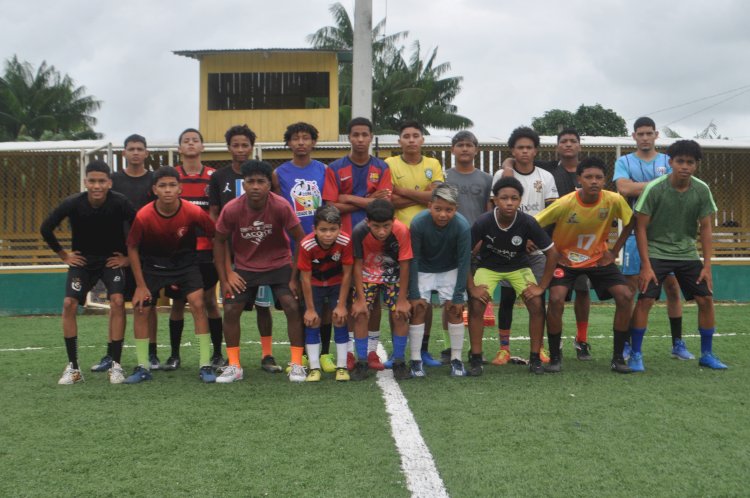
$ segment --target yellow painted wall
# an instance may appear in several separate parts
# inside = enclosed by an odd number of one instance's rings
[[[200,67],[200,128],[206,142],[223,142],[226,129],[237,124],[246,124],[257,133],[259,142],[282,141],[286,126],[295,122],[304,121],[314,125],[319,131],[319,141],[334,141],[338,139],[338,66],[336,53],[296,52],[269,52],[209,54],[202,57]],[[328,72],[330,88],[330,107],[326,109],[274,109],[231,111],[207,111],[207,96],[208,74],[222,72]]]

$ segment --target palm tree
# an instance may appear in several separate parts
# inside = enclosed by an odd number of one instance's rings
[[[67,75],[61,75],[54,67],[43,61],[35,73],[30,63],[18,61],[17,55],[6,61],[4,74],[0,79],[0,140],[36,140],[89,139],[102,137],[91,128],[97,123],[92,114],[101,107],[101,101],[87,95],[85,87],[76,87],[74,81]]]

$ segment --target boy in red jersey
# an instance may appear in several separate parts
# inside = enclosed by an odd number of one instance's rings
[[[305,340],[310,369],[305,381],[316,382],[321,379],[321,349],[320,326],[324,302],[333,308],[332,315],[336,348],[336,381],[349,381],[350,377],[346,367],[348,338],[346,323],[347,315],[346,303],[351,285],[351,276],[353,260],[351,241],[348,234],[341,231],[341,215],[336,207],[329,205],[318,207],[315,213],[313,233],[306,236],[301,242],[297,265],[300,271],[302,292],[306,309],[303,317],[305,328]]]
[[[180,175],[174,167],[164,166],[154,172],[153,192],[158,199],[143,207],[137,214],[127,239],[128,254],[137,286],[132,301],[135,312],[134,323],[136,350],[138,364],[133,374],[126,379],[125,383],[137,383],[151,379],[148,345],[148,313],[143,309],[152,305],[161,288],[176,286],[189,304],[194,319],[196,336],[200,349],[200,379],[207,383],[215,382],[216,377],[210,363],[210,339],[208,331],[208,324],[203,295],[203,283],[197,263],[195,247],[199,229],[207,237],[211,238],[214,234],[214,223],[200,207],[180,199]]]

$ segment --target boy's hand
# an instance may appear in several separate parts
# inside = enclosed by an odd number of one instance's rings
[[[341,326],[345,324],[347,317],[347,310],[345,304],[340,302],[334,309],[332,313],[332,318],[335,326]]]
[[[357,299],[353,304],[351,313],[352,317],[357,317],[361,315],[369,316],[369,311],[365,299]]]
[[[704,266],[700,273],[698,278],[695,284],[699,284],[704,281],[706,282],[708,289],[712,294],[713,290],[712,281],[712,276],[711,267],[707,268]]]
[[[150,303],[152,298],[151,294],[148,287],[136,287],[132,300],[132,305],[140,312],[142,312],[144,304]]]
[[[529,282],[522,294],[525,300],[530,299],[541,296],[544,292],[544,289],[538,285]]]
[[[291,293],[294,298],[294,299],[298,299],[299,285],[299,283],[297,279],[291,279],[289,283],[289,288]]]
[[[642,267],[639,276],[639,289],[641,293],[645,293],[651,281],[656,285],[658,285],[658,281],[651,267],[646,268]],[[700,282],[700,275],[699,280]]]
[[[408,321],[410,317],[411,307],[410,303],[405,299],[401,299],[399,298],[396,302],[395,310],[394,312],[395,318],[399,318],[405,321]]]
[[[378,199],[383,199],[390,200],[391,196],[392,193],[390,189],[380,189],[382,190],[377,190],[368,196],[369,198]]]
[[[87,262],[85,257],[83,257],[79,251],[74,251],[67,253],[61,258],[63,262],[69,266],[76,267],[81,267],[85,266],[86,262]]]
[[[599,261],[598,260],[597,266],[604,267],[602,266],[607,266],[611,264],[615,261],[616,257],[616,255],[610,250],[606,250],[603,254]]]
[[[527,239],[526,249],[527,253],[532,253],[538,250],[538,248],[534,242],[529,239],[528,241]]]
[[[409,301],[412,309],[413,309],[415,313],[416,313],[421,310],[426,310],[427,306],[427,302],[425,299],[419,298],[421,299],[417,299],[411,300]]]
[[[315,328],[320,326],[320,320],[319,316],[314,309],[307,309],[304,314],[303,318],[304,324],[307,327]]]
[[[449,318],[458,319],[462,319],[463,317],[464,304],[456,303],[450,301],[446,303],[446,312]]]
[[[486,304],[490,301],[491,297],[488,292],[488,286],[483,284],[479,285],[473,287],[468,290],[470,297],[478,300],[485,304]]]
[[[111,255],[106,261],[106,267],[111,268],[115,268],[115,269],[119,268],[128,267],[130,264],[128,257],[123,254],[119,252],[114,252],[112,257]]]
[[[246,289],[246,283],[242,277],[234,271],[230,271],[227,275],[227,281],[222,283],[223,288],[225,293],[228,292],[231,294],[239,294],[243,293]]]

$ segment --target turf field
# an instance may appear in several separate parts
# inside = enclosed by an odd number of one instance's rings
[[[59,317],[0,317],[0,362],[2,366],[0,444],[0,496],[100,496],[105,495],[168,496],[409,496],[381,390],[374,377],[362,383],[335,383],[329,375],[319,384],[291,385],[284,376],[267,374],[259,369],[259,346],[252,313],[243,317],[243,358],[245,381],[229,385],[202,385],[197,378],[197,347],[191,345],[189,318],[183,342],[183,368],[175,372],[155,372],[153,382],[132,386],[109,386],[105,374],[85,373],[86,383],[72,386],[56,385],[66,362]],[[612,306],[600,305],[593,307],[590,332],[594,362],[577,362],[571,349],[572,311],[567,309],[564,372],[558,375],[531,376],[523,366],[486,367],[483,378],[450,379],[447,367],[428,370],[428,379],[403,381],[400,385],[448,494],[455,497],[498,496],[747,496],[747,476],[750,469],[750,378],[748,305],[717,306],[718,333],[713,349],[731,369],[719,372],[699,368],[696,361],[672,361],[665,309],[656,306],[644,347],[646,373],[621,376],[609,372]],[[81,316],[79,344],[82,367],[88,368],[104,353],[105,316]],[[517,308],[512,354],[527,356],[525,310]],[[689,350],[699,353],[699,339],[694,335],[695,306],[685,306],[685,333]],[[498,348],[494,330],[488,328],[484,354],[490,359]],[[285,341],[284,315],[274,315],[278,341]],[[136,358],[133,347],[125,349],[122,363],[130,371]],[[288,346],[277,343],[274,354],[281,361],[288,362]],[[160,344],[168,344],[165,315],[160,316]],[[441,334],[433,333],[432,352],[444,349]],[[163,361],[170,354],[166,347],[159,350]]]

